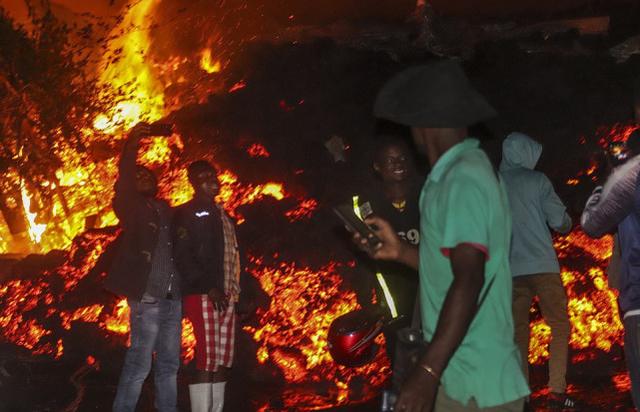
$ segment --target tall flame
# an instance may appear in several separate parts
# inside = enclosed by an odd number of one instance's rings
[[[210,74],[217,73],[221,71],[221,62],[218,60],[214,60],[212,56],[212,52],[210,48],[206,48],[201,52],[200,67],[206,72]]]
[[[27,219],[28,225],[28,233],[31,240],[37,244],[40,243],[43,234],[47,226],[46,224],[36,223],[37,213],[31,211],[31,197],[28,192],[23,181],[21,187],[22,201],[25,215]]]
[[[110,45],[113,54],[106,57],[103,63],[106,67],[101,77],[101,82],[113,89],[114,94],[125,96],[109,112],[101,115],[94,122],[94,127],[106,133],[112,133],[120,127],[127,129],[142,120],[153,121],[161,118],[164,114],[164,98],[163,89],[152,71],[152,65],[148,64],[146,60],[150,43],[148,32],[154,7],[159,4],[161,0],[137,0],[130,3],[126,14],[122,22],[111,34],[115,38]],[[126,35],[119,35],[124,31]]]

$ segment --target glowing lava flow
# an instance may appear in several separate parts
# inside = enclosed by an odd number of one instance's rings
[[[278,366],[288,383],[292,385],[283,396],[284,410],[313,410],[365,400],[374,396],[388,377],[389,365],[382,349],[372,363],[358,368],[348,368],[338,365],[332,360],[327,347],[327,335],[330,324],[336,317],[358,308],[355,293],[340,290],[341,278],[338,272],[340,265],[334,262],[315,270],[290,263],[282,262],[273,267],[264,265],[260,259],[252,259],[251,274],[258,279],[264,291],[272,298],[269,308],[260,315],[260,327],[244,327],[260,345],[256,356],[260,363],[271,362]],[[334,386],[323,396],[309,391],[294,390],[295,385],[306,382],[328,382]],[[384,339],[380,335],[377,343],[382,344]],[[365,387],[357,389],[359,385]]]
[[[72,292],[93,267],[107,245],[115,238],[116,234],[98,234],[86,233],[76,241],[67,255],[66,263],[55,270],[30,279],[9,280],[0,289],[0,326],[5,340],[28,349],[35,354],[48,354],[60,357],[64,352],[63,339],[53,334],[53,330],[68,330],[72,321],[85,320],[89,322],[96,322],[102,310],[102,305],[93,305],[88,307],[78,308],[71,313],[59,310],[60,305],[65,299],[68,293]]]
[[[570,345],[574,350],[589,349],[574,356],[573,361],[578,362],[596,356],[594,349],[609,352],[613,345],[623,344],[623,328],[619,316],[616,292],[608,288],[605,270],[612,252],[612,239],[609,235],[601,239],[591,239],[578,229],[568,235],[556,237],[555,245],[561,265],[562,279],[568,298],[568,308],[571,325]],[[543,363],[549,357],[548,348],[551,337],[551,331],[548,325],[542,320],[538,308],[533,306],[532,311],[534,319],[531,323],[531,338],[529,348],[529,362],[533,364]],[[611,142],[625,142],[630,134],[639,127],[635,124],[616,124],[612,126],[600,128],[596,133],[596,143],[605,150]],[[583,170],[579,171],[575,177],[565,182],[570,186],[577,186],[584,181],[594,187],[599,165],[593,161]],[[580,144],[586,143],[584,136]]]
[[[596,354],[593,349],[609,352],[614,344],[623,344],[623,329],[618,313],[616,294],[608,288],[606,277],[603,271],[611,254],[612,242],[610,237],[596,240],[588,238],[583,232],[576,230],[567,236],[557,237],[555,245],[562,267],[562,278],[568,297],[568,306],[571,329],[570,344],[573,349],[590,349],[590,352],[582,352],[573,358],[574,362],[588,359]],[[549,357],[548,348],[551,337],[551,330],[535,310],[535,319],[531,324],[531,337],[529,349],[529,362],[533,364],[543,363]]]
[[[318,409],[341,405],[373,397],[388,376],[389,366],[382,349],[370,365],[352,369],[339,366],[331,359],[327,349],[327,331],[333,319],[358,307],[354,294],[340,289],[339,263],[330,263],[318,269],[302,267],[290,262],[270,264],[254,259],[249,269],[271,299],[269,308],[259,314],[259,326],[245,328],[259,345],[256,357],[261,364],[270,363],[279,368],[288,385],[281,399],[285,409]],[[132,3],[118,28],[114,32],[116,39],[101,79],[109,88],[113,105],[111,110],[95,119],[94,125],[101,133],[88,132],[86,138],[95,160],[70,151],[64,159],[65,163],[48,184],[57,186],[64,195],[66,206],[57,198],[52,209],[52,221],[44,230],[29,205],[36,198],[22,186],[22,200],[32,228],[41,231],[31,233],[34,242],[41,242],[41,251],[68,247],[74,237],[85,230],[85,218],[96,216],[98,228],[118,223],[109,205],[116,176],[117,150],[110,146],[115,139],[105,134],[124,130],[141,120],[157,120],[166,115],[164,87],[156,78],[151,64],[146,61],[149,45],[148,29],[157,0],[138,0]],[[97,302],[87,302],[85,292],[98,290],[101,279],[98,273],[87,278],[101,255],[116,236],[116,231],[90,232],[76,238],[64,265],[35,277],[7,281],[0,288],[0,325],[4,339],[33,353],[59,357],[64,356],[66,345],[74,339],[78,324],[94,325],[103,335],[125,339],[129,331],[127,300],[113,297]],[[563,266],[562,275],[569,298],[569,311],[572,325],[571,344],[574,349],[594,349],[609,351],[612,345],[621,343],[622,329],[618,316],[614,293],[608,290],[602,269],[610,252],[610,240],[590,240],[578,231],[568,236],[557,238],[556,244]],[[179,135],[148,140],[140,156],[140,162],[161,169],[160,194],[175,206],[192,197],[183,166],[172,162],[174,150],[182,150],[183,142]],[[239,207],[269,197],[279,200],[291,197],[281,182],[242,183],[232,171],[223,170],[219,176],[221,184],[220,199],[229,213],[241,224],[245,218],[237,211]],[[529,358],[531,363],[541,363],[548,357],[549,329],[540,318],[532,322],[532,335]],[[298,199],[300,205],[286,212],[286,217],[293,222],[309,217],[319,207],[315,199]],[[191,324],[183,321],[183,359],[188,362],[193,356],[194,339]],[[200,57],[201,68],[209,73],[220,71],[220,63],[212,58],[211,50],[205,49]],[[269,158],[269,153],[263,145],[255,144],[248,149],[248,155],[257,158]],[[309,383],[329,382],[329,390],[313,391]],[[245,87],[245,82],[239,82],[228,90],[233,92]],[[106,145],[108,155],[101,158],[100,145]],[[595,170],[592,166],[584,173],[590,177]],[[54,222],[65,228],[61,234],[53,235],[61,230]],[[290,110],[284,101],[283,109]]]
[[[117,236],[117,231],[112,229],[88,231],[88,220],[94,220],[91,226],[101,228],[118,223],[110,207],[117,170],[117,140],[111,134],[120,134],[140,120],[153,121],[166,116],[163,85],[156,79],[152,65],[147,62],[149,43],[148,29],[158,0],[138,0],[130,2],[120,24],[112,33],[111,54],[105,57],[101,80],[107,88],[106,95],[97,98],[109,99],[113,108],[94,119],[95,130],[87,130],[85,138],[89,153],[77,153],[69,148],[63,157],[64,163],[47,184],[58,191],[60,199],[53,199],[47,225],[39,223],[30,206],[34,197],[22,186],[22,198],[29,220],[33,242],[37,243],[39,251],[70,247],[64,264],[39,274],[8,281],[0,287],[0,325],[4,339],[37,355],[47,355],[59,358],[65,355],[65,349],[90,333],[98,333],[106,342],[123,343],[129,332],[128,318],[129,312],[125,299],[99,294],[102,277],[94,268],[100,257]],[[272,309],[276,309],[281,296],[292,296],[296,289],[287,292],[281,286],[290,285],[291,275],[296,275],[296,282],[304,288],[304,296],[290,303],[305,302],[305,306],[288,316],[302,315],[305,323],[287,324],[298,336],[287,334],[279,336],[290,340],[276,345],[274,340],[283,329],[275,323],[284,319],[270,317],[270,311],[262,315],[263,325],[253,333],[263,337],[265,342],[258,354],[263,362],[269,360],[280,368],[288,382],[299,384],[310,381],[330,380],[332,387],[324,396],[308,393],[285,394],[286,405],[303,404],[311,408],[341,404],[373,396],[388,374],[388,365],[381,350],[374,364],[356,369],[339,368],[329,357],[325,338],[328,326],[334,318],[356,307],[354,294],[337,291],[339,283],[334,264],[314,272],[308,269],[298,269],[292,264],[285,268],[270,269],[262,266],[261,285],[272,292]],[[179,134],[167,138],[155,138],[145,142],[139,157],[139,162],[162,170],[159,193],[175,206],[191,198],[191,190],[183,167],[172,160],[174,151],[182,149],[183,143]],[[220,199],[229,213],[241,224],[244,218],[236,211],[238,207],[269,197],[280,200],[290,197],[282,183],[272,182],[257,184],[243,184],[233,172],[224,169],[219,176],[221,183]],[[291,222],[310,217],[319,204],[313,199],[299,199],[300,205],[286,213]],[[194,338],[191,323],[183,321],[183,358],[186,363],[193,358]],[[210,52],[203,54],[203,69],[209,73],[221,70],[219,62],[213,62]],[[267,149],[257,144],[247,151],[252,157],[269,157]],[[267,280],[266,273],[284,273],[282,279]],[[245,82],[238,82],[229,92],[245,87]],[[94,325],[93,329],[76,327],[79,325]],[[351,385],[359,379],[367,385]],[[301,339],[302,332],[308,332],[308,338]],[[276,286],[269,290],[269,283]]]

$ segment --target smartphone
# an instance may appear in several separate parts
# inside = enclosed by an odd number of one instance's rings
[[[356,215],[351,205],[345,205],[340,205],[333,208],[334,212],[352,232],[357,232],[368,242],[368,246],[372,249],[376,248],[382,243],[379,237],[375,233],[373,229],[358,217]]]
[[[173,124],[156,122],[149,125],[150,132],[150,136],[171,136],[173,133]]]

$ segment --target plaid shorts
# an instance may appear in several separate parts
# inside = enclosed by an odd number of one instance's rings
[[[197,370],[212,371],[217,371],[220,366],[231,367],[233,362],[235,338],[235,331],[236,315],[232,304],[223,312],[216,311],[207,295],[188,295],[183,297],[183,312],[193,325],[196,342],[195,352],[196,366]]]

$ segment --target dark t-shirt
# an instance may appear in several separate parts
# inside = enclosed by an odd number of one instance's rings
[[[391,201],[387,199],[382,190],[360,195],[360,207],[363,212],[368,209],[374,214],[387,220],[392,226],[400,237],[413,245],[417,245],[420,239],[419,228],[419,208],[418,204],[419,194],[419,188],[412,188],[409,195],[403,210],[394,207]],[[363,213],[363,217],[366,217],[367,213]]]
[[[417,245],[420,239],[419,230],[419,208],[418,203],[420,187],[416,184],[411,188],[404,207],[402,211],[395,207],[385,195],[382,188],[382,182],[359,194],[359,205],[363,218],[372,213],[388,221],[400,236],[412,245]],[[412,317],[418,284],[418,276],[417,271],[397,262],[375,261],[363,255],[359,260],[359,265],[371,274],[365,284],[369,283],[368,289],[376,288],[377,301],[384,304],[385,298],[375,276],[377,272],[382,273],[391,293],[399,315],[404,315],[408,318]]]

